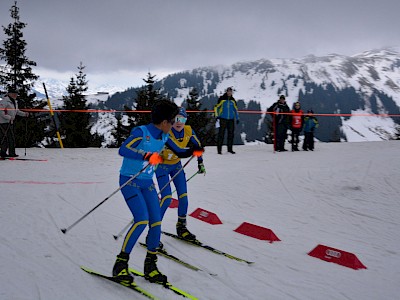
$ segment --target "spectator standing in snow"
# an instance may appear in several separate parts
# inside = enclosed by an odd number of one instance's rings
[[[299,102],[295,102],[291,111],[290,120],[291,137],[292,151],[299,151],[298,147],[299,141],[299,136],[303,126],[303,121],[304,117],[303,112],[301,109],[301,106]]]
[[[278,101],[274,103],[271,107],[269,107],[267,111],[273,113],[273,119],[274,135],[275,139],[274,148],[275,151],[279,152],[288,151],[284,147],[286,136],[287,138],[287,130],[289,127],[290,118],[289,117],[290,110],[289,107],[286,103],[285,96],[281,95]]]
[[[233,144],[235,125],[235,121],[236,119],[236,124],[240,124],[239,115],[236,101],[232,95],[233,91],[231,87],[228,87],[223,95],[219,97],[218,102],[214,108],[215,116],[219,122],[219,127],[217,143],[217,148],[218,154],[222,154],[222,147],[224,139],[225,134],[225,130],[227,130],[227,144],[228,152],[234,154],[233,148]]]
[[[17,91],[13,89],[9,89],[7,94],[0,102],[0,134],[1,150],[0,155],[2,158],[11,157],[18,157],[15,151],[15,121],[16,115],[28,117],[30,113],[22,111],[18,109],[18,104],[17,99],[18,95]],[[8,154],[6,153],[8,149]]]
[[[317,118],[312,114],[314,114],[313,110],[308,110],[306,115],[304,119],[304,126],[303,131],[304,129],[304,135],[303,150],[306,151],[310,150],[313,151],[314,149],[314,132],[315,128],[318,128],[319,124]]]

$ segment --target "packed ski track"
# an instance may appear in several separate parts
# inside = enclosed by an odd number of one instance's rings
[[[314,152],[295,152],[273,153],[271,144],[252,144],[235,147],[236,155],[227,153],[225,147],[222,155],[218,155],[215,147],[207,147],[204,158],[207,175],[197,175],[188,182],[189,196],[189,213],[199,208],[215,213],[224,224],[212,225],[192,217],[188,217],[188,227],[203,243],[230,254],[255,263],[248,265],[164,235],[160,238],[169,253],[203,270],[195,271],[162,256],[158,260],[158,266],[172,284],[198,298],[211,300],[238,299],[398,299],[400,276],[400,166],[398,141],[338,143],[317,143]],[[141,295],[120,285],[86,273],[79,268],[84,266],[109,276],[124,238],[113,239],[131,220],[131,215],[119,191],[64,235],[59,229],[69,226],[118,188],[118,174],[121,162],[117,149],[28,149],[26,158],[43,159],[48,161],[0,161],[1,224],[0,233],[1,300],[94,299],[147,299]],[[355,270],[306,255],[319,244],[326,245],[354,253],[367,269]],[[271,243],[246,236],[233,231],[244,222],[271,229],[282,240]],[[135,276],[136,283],[160,299],[184,299],[171,291]],[[130,262],[132,268],[142,271],[146,250],[138,244],[132,252]],[[170,207],[165,216],[162,227],[164,231],[175,233],[177,210]],[[197,164],[194,160],[184,169],[188,178],[197,171]],[[146,230],[138,241],[144,242]],[[23,159],[24,149],[17,149]]]

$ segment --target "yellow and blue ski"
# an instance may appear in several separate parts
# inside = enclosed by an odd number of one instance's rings
[[[192,270],[197,271],[205,272],[212,276],[217,276],[217,274],[208,272],[182,260],[175,256],[169,253],[164,249],[157,249],[158,254],[162,256],[172,260]],[[143,243],[140,243],[141,246],[145,248],[147,248],[147,245]]]
[[[186,240],[174,234],[168,232],[162,231],[162,234],[166,235],[185,242],[190,244],[196,246],[203,248],[212,252],[216,254],[222,255],[226,257],[240,262],[244,262],[248,264],[252,264],[255,262],[250,261],[237,257],[225,252],[219,250],[213,247],[207,245],[197,240],[193,241]]]
[[[168,282],[166,284],[158,283],[156,283],[174,292],[179,295],[189,299],[196,300],[198,300],[199,299],[190,294],[182,290]],[[140,276],[144,278],[144,274],[141,272],[137,270],[130,268],[129,267],[129,272],[135,275]]]
[[[114,282],[133,290],[141,294],[149,299],[156,300],[160,299],[158,298],[139,286],[134,282],[130,284],[123,283],[116,280],[113,277],[104,275],[83,266],[81,266],[81,269],[90,274]]]

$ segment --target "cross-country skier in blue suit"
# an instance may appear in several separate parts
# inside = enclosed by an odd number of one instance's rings
[[[134,218],[134,222],[125,237],[120,254],[117,257],[113,270],[113,277],[120,281],[128,283],[133,282],[134,279],[128,270],[128,262],[130,254],[139,237],[148,224],[149,230],[147,242],[148,251],[144,264],[144,273],[147,280],[154,282],[163,283],[167,283],[167,277],[158,270],[157,265],[157,248],[159,244],[161,232],[161,217],[159,199],[152,179],[154,171],[158,164],[162,162],[162,158],[159,154],[162,150],[168,140],[168,133],[171,129],[178,111],[178,107],[173,102],[166,100],[158,100],[151,111],[152,123],[132,129],[131,134],[119,149],[119,153],[123,158],[122,166],[120,170],[120,178],[119,182],[121,186],[138,173],[141,174],[124,186],[121,190],[127,204]],[[192,155],[194,149],[192,148],[179,153],[183,157],[188,157]],[[147,168],[142,171],[147,165]]]

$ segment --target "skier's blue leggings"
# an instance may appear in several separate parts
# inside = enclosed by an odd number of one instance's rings
[[[127,253],[131,252],[139,237],[148,224],[149,226],[149,231],[146,242],[148,247],[148,251],[152,252],[156,252],[156,249],[159,245],[161,230],[161,220],[159,199],[152,179],[134,179],[127,185],[123,187],[121,191],[129,208],[132,213],[134,219],[134,223],[126,234],[122,247],[122,251]],[[131,177],[120,175],[120,186],[124,184]]]
[[[185,220],[187,214],[188,208],[187,186],[186,181],[186,176],[184,170],[183,170],[174,178],[173,182],[177,191],[179,204],[178,205],[178,216],[180,220]],[[159,189],[162,189],[168,182],[178,171],[182,169],[180,160],[178,163],[170,165],[168,164],[160,164],[155,171],[158,183]],[[171,187],[169,183],[168,185],[161,193],[161,220],[164,216],[164,215],[172,200],[172,196]]]

